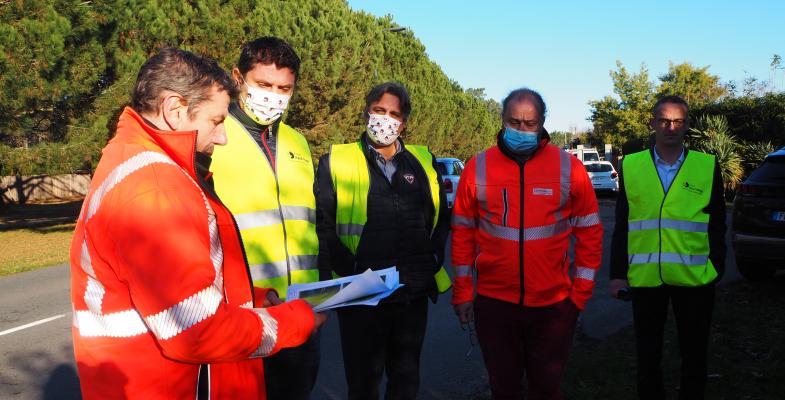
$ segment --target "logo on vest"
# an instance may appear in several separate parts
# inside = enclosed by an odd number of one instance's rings
[[[553,190],[549,188],[533,188],[533,195],[552,196],[553,194]]]
[[[299,154],[297,154],[291,151],[289,151],[288,154],[290,159],[294,161],[302,162],[306,162],[307,164],[308,160],[306,158]]]
[[[413,184],[415,180],[415,178],[413,174],[410,174],[408,173],[403,175],[404,179],[410,184]]]
[[[702,195],[704,191],[703,189],[691,184],[687,181],[686,180],[682,186],[682,187],[689,192],[693,194]]]

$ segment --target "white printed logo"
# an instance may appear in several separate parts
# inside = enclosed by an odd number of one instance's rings
[[[549,188],[533,188],[533,195],[537,195],[552,196],[553,194],[553,190]]]

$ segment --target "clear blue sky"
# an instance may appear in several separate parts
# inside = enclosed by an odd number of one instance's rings
[[[634,1],[487,0],[483,1],[407,0],[390,1],[348,0],[351,9],[365,11],[377,16],[391,15],[397,24],[409,28],[426,47],[428,55],[451,78],[466,88],[482,87],[490,97],[499,100],[515,87],[528,86],[541,92],[549,108],[546,126],[549,130],[567,130],[573,125],[579,130],[590,127],[588,101],[613,93],[609,72],[616,69],[615,62],[620,59],[630,71],[637,72],[641,62],[647,65],[652,82],[668,70],[668,61],[676,63],[687,61],[698,67],[710,66],[709,72],[719,76],[723,82],[734,80],[738,83],[750,75],[768,81],[771,57],[776,53],[785,57],[785,0],[707,1]],[[785,88],[780,70],[777,89]]]

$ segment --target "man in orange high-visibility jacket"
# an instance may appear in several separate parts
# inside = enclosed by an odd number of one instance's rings
[[[223,122],[236,86],[216,62],[182,50],[165,49],[145,62],[139,73],[131,105],[119,117],[116,134],[105,147],[79,218],[71,247],[71,293],[74,313],[72,335],[83,398],[88,399],[265,399],[262,357],[304,342],[324,317],[315,313],[301,300],[262,309],[265,290],[253,290],[233,217],[215,195],[208,169],[213,146],[226,144]]]
[[[480,153],[469,161],[460,181],[453,210],[452,231],[452,261],[456,275],[452,302],[461,323],[469,323],[475,318],[478,341],[482,349],[494,399],[520,399],[523,394],[521,381],[525,371],[528,382],[528,394],[531,399],[562,399],[560,383],[571,346],[578,314],[591,296],[596,272],[601,263],[602,233],[596,198],[588,175],[578,159],[548,143],[549,137],[543,127],[546,107],[540,95],[531,89],[517,89],[503,101],[503,129],[498,133],[497,145]],[[571,276],[568,252],[571,234],[575,237],[575,260]],[[475,269],[477,274],[475,299],[473,275]]]

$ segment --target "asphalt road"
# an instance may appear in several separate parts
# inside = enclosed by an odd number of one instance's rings
[[[79,387],[71,345],[71,307],[69,297],[69,271],[67,266],[62,265],[0,278],[0,398],[17,400],[38,399],[80,399]],[[471,398],[487,390],[487,380],[479,348],[475,348],[467,355],[470,345],[467,333],[461,330],[449,304],[449,296],[443,296],[429,310],[428,327],[422,357],[420,399],[454,399]],[[607,284],[610,237],[613,226],[613,199],[600,199],[600,212],[605,231],[603,266],[598,274],[594,297],[590,300],[580,318],[578,334],[600,339],[632,323],[630,304],[611,299],[607,293]],[[321,345],[322,351],[321,367],[312,398],[316,400],[347,398],[336,316],[332,315],[323,329]],[[739,279],[733,258],[729,252],[727,272],[723,281]],[[42,321],[47,321],[21,329],[26,325]]]

